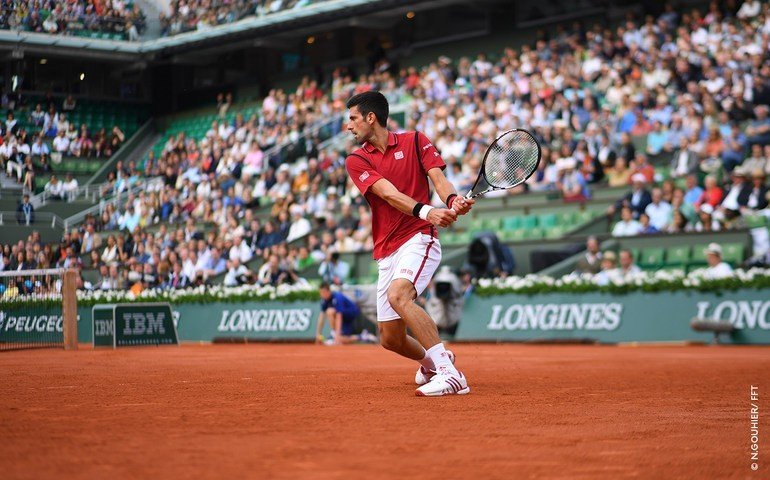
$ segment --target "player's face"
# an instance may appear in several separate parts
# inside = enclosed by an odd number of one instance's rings
[[[349,111],[349,121],[347,128],[354,136],[359,143],[362,144],[368,140],[371,135],[372,130],[372,126],[360,112],[357,106],[353,106]],[[375,115],[371,114],[372,118]]]

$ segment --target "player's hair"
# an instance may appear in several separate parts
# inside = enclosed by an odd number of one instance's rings
[[[348,109],[357,106],[360,113],[365,117],[371,112],[374,113],[380,126],[386,127],[387,120],[389,113],[389,107],[388,102],[384,95],[378,91],[367,91],[355,95],[348,100],[346,105]]]
[[[326,282],[322,282],[319,287],[319,290],[330,290],[330,284]]]

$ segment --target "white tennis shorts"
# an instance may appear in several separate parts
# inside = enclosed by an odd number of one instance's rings
[[[418,296],[426,289],[441,260],[441,247],[437,238],[427,234],[417,233],[398,249],[390,255],[378,260],[377,319],[381,322],[399,319],[400,315],[393,309],[388,299],[388,290],[393,280],[402,278],[409,280],[415,287]]]

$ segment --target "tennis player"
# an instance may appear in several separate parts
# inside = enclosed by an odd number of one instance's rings
[[[381,342],[384,348],[420,363],[415,380],[420,387],[415,392],[417,396],[439,396],[455,394],[466,394],[470,391],[465,376],[454,367],[454,355],[445,349],[439,337],[436,325],[425,311],[414,303],[415,298],[424,291],[441,261],[441,249],[436,228],[449,226],[461,215],[469,213],[474,201],[457,195],[454,188],[444,175],[445,164],[439,153],[424,134],[418,132],[392,133],[386,127],[390,105],[380,92],[371,91],[354,95],[347,103],[349,114],[348,129],[362,146],[347,156],[346,167],[349,175],[371,207],[373,222],[374,256],[379,268],[377,313]],[[430,207],[430,190],[428,178],[448,208]],[[407,335],[407,326],[413,335]]]

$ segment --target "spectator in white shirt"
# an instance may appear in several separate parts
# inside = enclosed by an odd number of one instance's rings
[[[64,195],[68,198],[72,198],[77,190],[79,186],[77,179],[75,179],[71,173],[67,173],[66,180],[62,184],[62,188]]]
[[[53,143],[54,150],[59,153],[66,154],[69,148],[70,140],[65,136],[66,130],[58,130],[57,136],[54,138]]]
[[[227,262],[228,266],[228,269],[223,282],[224,286],[233,287],[245,284],[249,282],[253,276],[252,272],[246,267],[236,258]]]
[[[631,208],[626,206],[621,209],[621,221],[616,224],[612,231],[612,236],[616,237],[629,236],[633,236],[637,235],[641,232],[642,228],[641,224],[637,221],[633,219],[633,214]]]
[[[741,6],[736,15],[739,19],[750,19],[755,17],[760,14],[761,9],[761,5],[760,1],[756,0],[746,0]]]
[[[651,225],[660,231],[664,231],[671,221],[673,212],[670,204],[662,199],[662,190],[659,188],[654,188],[651,194],[652,198],[652,202],[645,208],[645,212],[649,217]]]
[[[247,243],[243,240],[242,236],[236,236],[234,240],[233,245],[230,249],[229,254],[230,261],[237,260],[242,263],[245,263],[251,260],[253,256],[253,252]]]
[[[617,257],[614,251],[607,251],[602,254],[601,267],[601,271],[593,277],[593,282],[600,286],[608,285],[613,279],[617,278],[618,274],[616,267]]]
[[[732,267],[728,264],[722,261],[722,249],[720,245],[716,243],[710,243],[704,251],[708,265],[706,272],[706,277],[712,279],[724,278],[732,276],[733,272]]]
[[[296,204],[291,206],[291,210],[293,221],[289,229],[286,241],[290,243],[295,240],[303,237],[312,231],[312,225],[303,215],[302,207]]]
[[[633,256],[630,250],[624,249],[619,252],[619,266],[618,271],[621,275],[625,277],[633,274],[641,273],[641,269],[634,263]]]
[[[50,153],[50,151],[47,144],[43,142],[42,136],[38,136],[34,142],[31,147],[31,155],[35,157],[47,157]]]
[[[63,185],[58,179],[56,175],[52,175],[49,181],[45,185],[44,189],[50,198],[57,200],[63,199],[63,195],[64,193],[63,189]]]

